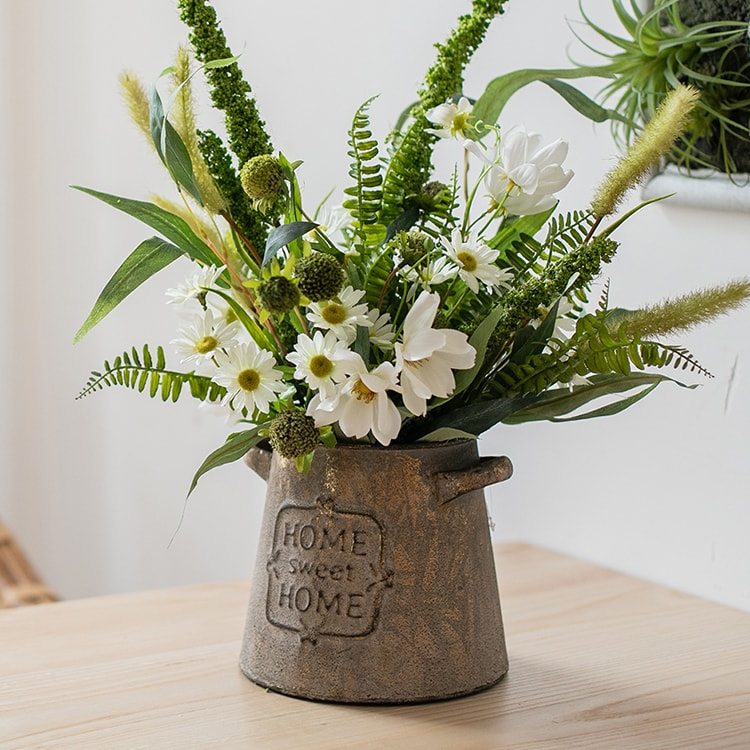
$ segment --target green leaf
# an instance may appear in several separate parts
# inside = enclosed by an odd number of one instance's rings
[[[476,351],[475,364],[469,369],[455,371],[455,381],[456,385],[451,397],[452,398],[466,390],[479,372],[484,362],[488,342],[505,308],[501,302],[491,311],[477,327],[469,339],[469,343]]]
[[[627,123],[631,123],[630,119],[620,115],[617,111],[605,108],[595,102],[573,86],[557,79],[542,79],[541,82],[547,85],[560,95],[578,112],[594,122],[604,122],[608,120],[615,120]]]
[[[205,63],[202,67],[206,70],[210,70],[212,69],[226,67],[235,63],[241,58],[241,54],[236,56],[222,58],[209,61]]]
[[[269,233],[266,243],[262,266],[266,266],[279,250],[293,241],[319,226],[318,223],[306,221],[298,221],[287,223],[275,228]]]
[[[195,178],[189,153],[185,145],[177,132],[166,117],[158,91],[154,85],[151,89],[149,100],[150,126],[152,138],[158,154],[172,177],[178,185],[182,187],[203,207],[203,203],[198,185]]]
[[[457,439],[474,439],[478,436],[461,430],[448,427],[440,428],[420,438],[421,441],[426,442],[442,442]]]
[[[581,67],[572,69],[522,69],[497,77],[490,82],[473,107],[472,113],[476,119],[491,124],[496,123],[507,102],[514,93],[528,84],[539,81],[545,82],[556,79],[573,79],[589,77],[600,77],[613,78],[612,74],[606,72],[604,68],[594,67]]]
[[[83,187],[74,185],[73,188],[90,195],[130,215],[154,229],[177,246],[191,259],[211,265],[222,265],[203,241],[199,239],[182,218],[151,203],[117,196]]]
[[[448,428],[462,431],[474,435],[479,435],[499,422],[504,421],[517,411],[533,403],[535,396],[516,396],[511,398],[500,398],[492,400],[473,402],[465,406],[435,415],[429,412],[426,418],[420,420],[411,428],[407,428],[403,437],[410,440],[417,440],[442,428]]]
[[[139,245],[119,267],[100,294],[87,318],[74,337],[74,343],[78,342],[86,333],[98,323],[134,290],[154,274],[168,265],[183,254],[178,247],[157,237],[152,237]]]
[[[541,325],[537,327],[527,326],[516,333],[510,360],[519,364],[525,362],[529,357],[542,351],[550,338],[554,334],[560,299],[558,299],[550,309]]]
[[[254,426],[252,429],[230,435],[222,446],[210,454],[201,465],[194,476],[188,492],[188,496],[192,493],[201,477],[209,471],[220,466],[240,459],[260,440],[259,433],[267,424]]]
[[[553,421],[569,421],[618,413],[639,400],[660,383],[667,381],[689,388],[695,388],[661,374],[636,372],[628,375],[614,374],[595,375],[590,378],[591,386],[576,386],[571,390],[564,387],[552,389],[538,396],[526,407],[501,420],[506,424],[519,424],[532,421],[546,420]],[[636,388],[644,388],[640,394],[618,401],[582,415],[571,418],[562,417],[596,399],[625,392]]]

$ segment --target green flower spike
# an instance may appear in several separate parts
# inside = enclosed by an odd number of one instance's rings
[[[269,431],[269,441],[273,449],[283,457],[293,459],[306,455],[312,452],[319,443],[320,434],[313,418],[296,409],[292,409],[278,414],[271,424]]]
[[[316,252],[299,260],[294,269],[294,274],[297,279],[300,292],[313,302],[332,299],[341,291],[344,281],[344,269],[335,257],[326,253]]]

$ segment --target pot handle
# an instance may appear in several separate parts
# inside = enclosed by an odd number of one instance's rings
[[[244,459],[246,464],[258,474],[262,479],[267,481],[270,473],[271,463],[273,453],[269,445],[259,444],[249,450]]]
[[[445,504],[467,493],[507,479],[512,475],[513,469],[510,459],[505,456],[481,458],[478,464],[468,469],[444,472],[435,475],[437,488],[438,504]]]

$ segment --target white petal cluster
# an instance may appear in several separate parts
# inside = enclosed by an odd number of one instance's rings
[[[200,369],[208,365],[213,367],[214,358],[217,352],[230,349],[238,344],[237,337],[240,333],[240,326],[237,321],[229,322],[215,318],[212,310],[208,309],[205,313],[199,316],[190,324],[177,330],[180,336],[171,342],[175,347],[182,364],[193,363]]]
[[[349,437],[361,439],[371,432],[379,443],[386,446],[398,435],[401,425],[401,416],[397,408],[386,392],[390,390],[397,391],[398,374],[393,364],[389,362],[382,363],[370,372],[359,354],[355,356],[350,375],[332,398],[323,399],[317,394],[310,402],[307,413],[314,417],[317,426],[327,425],[337,422],[342,432]]]
[[[556,193],[565,187],[573,176],[573,171],[561,168],[567,154],[568,144],[560,139],[544,146],[541,135],[516,128],[501,137],[495,154],[491,155],[476,142],[466,141],[464,146],[488,165],[489,169],[485,179],[485,185],[492,200],[511,215],[532,215],[552,208],[557,202]]]
[[[396,343],[396,367],[399,372],[404,405],[414,415],[421,416],[426,413],[427,401],[434,396],[442,398],[450,395],[455,387],[454,369],[468,369],[474,366],[476,351],[468,342],[466,334],[453,329],[436,329],[432,328],[441,298],[437,293],[423,292],[406,315],[401,341]]]
[[[447,398],[455,388],[454,369],[467,369],[473,366],[476,353],[464,333],[451,329],[436,329],[432,327],[440,302],[439,293],[422,292],[407,313],[400,337],[395,343],[395,363],[387,361],[370,370],[361,356],[347,349],[345,342],[335,340],[333,331],[324,336],[318,330],[312,338],[300,334],[294,353],[287,356],[297,367],[295,374],[317,392],[310,401],[307,411],[315,420],[317,426],[331,425],[335,422],[346,436],[360,439],[371,433],[382,445],[388,445],[399,433],[401,426],[401,414],[388,393],[402,393],[405,408],[415,416],[425,415],[428,401],[434,396]],[[370,311],[373,328],[382,332],[388,323],[377,311]],[[388,340],[392,341],[392,333],[389,329]]]

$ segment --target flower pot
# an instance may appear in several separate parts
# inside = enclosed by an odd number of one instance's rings
[[[476,441],[464,440],[383,448],[357,445],[317,449],[308,475],[297,473],[295,463],[259,446],[248,454],[247,463],[267,481],[267,496],[240,664],[243,673],[251,680],[274,691],[310,699],[350,703],[399,703],[437,700],[468,694],[493,685],[506,673],[508,664],[483,487],[510,477],[513,468],[507,457],[478,458]]]

